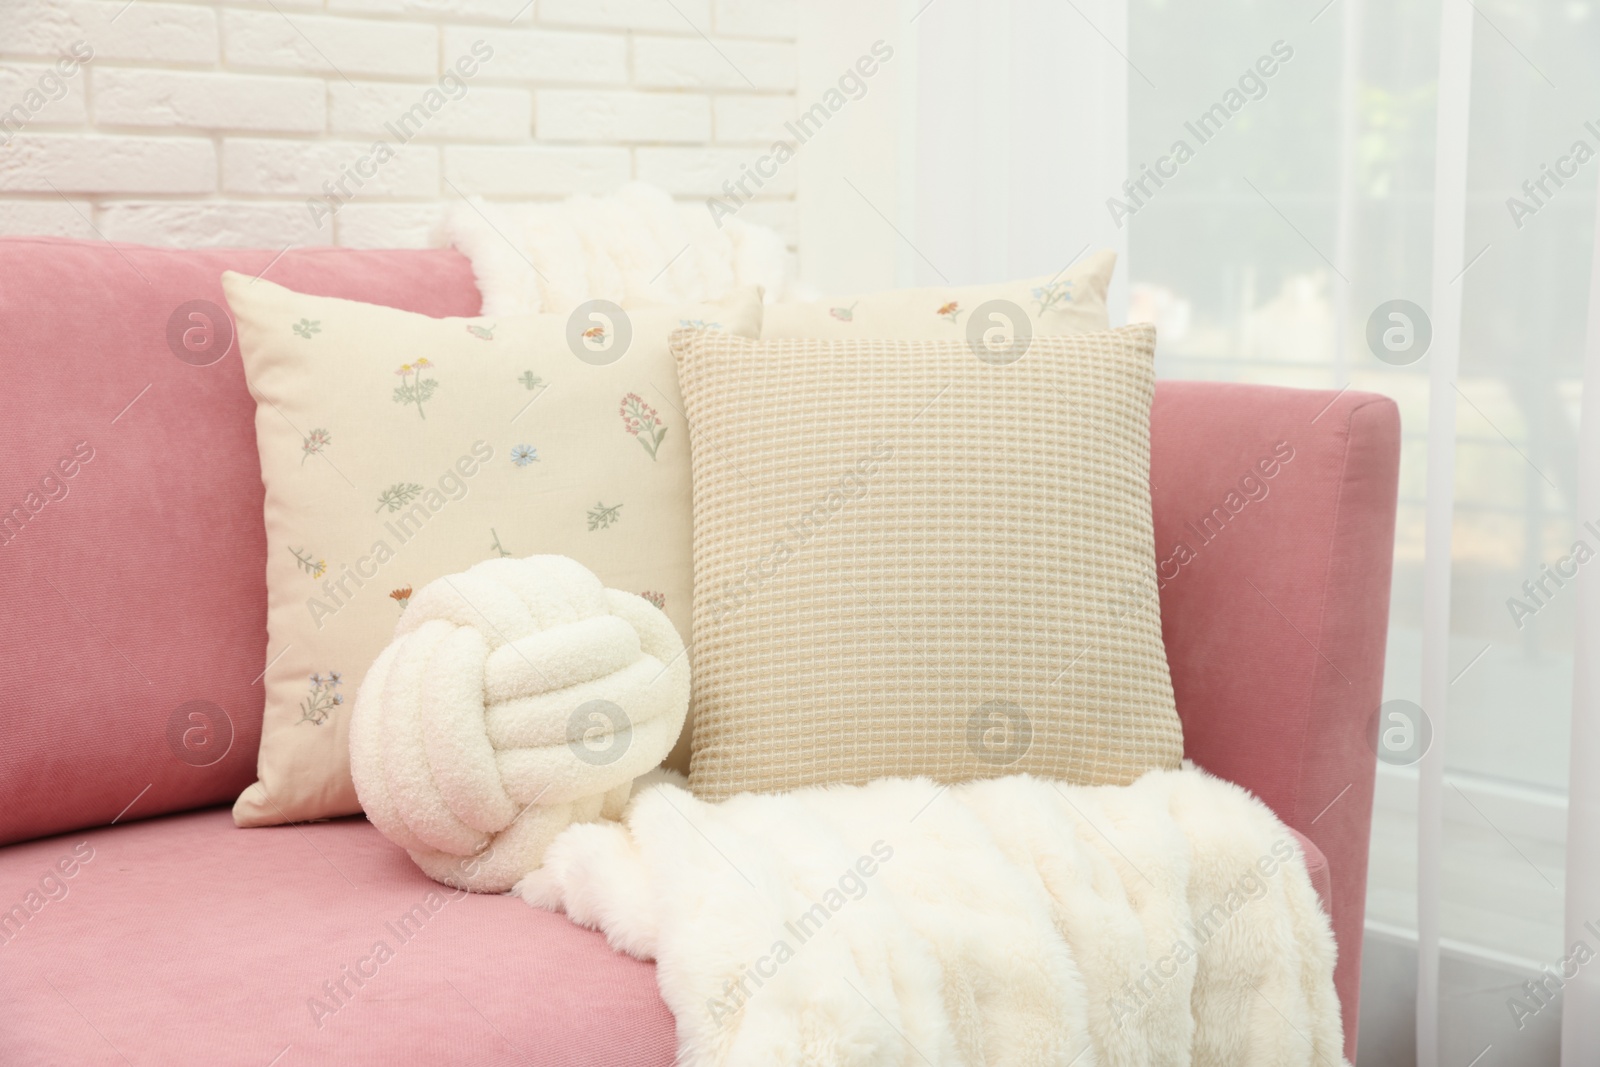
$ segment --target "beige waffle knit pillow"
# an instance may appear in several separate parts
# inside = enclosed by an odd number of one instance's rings
[[[996,350],[956,341],[753,341],[690,329],[673,335],[686,414],[693,428],[694,545],[692,789],[704,798],[920,774],[947,782],[1026,771],[1079,783],[1127,783],[1149,769],[1178,767],[1183,745],[1160,629],[1148,473],[1154,330],[1143,325],[1076,336],[1041,337]]]

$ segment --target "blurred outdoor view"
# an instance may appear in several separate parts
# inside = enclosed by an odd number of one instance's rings
[[[1367,345],[1367,319],[1378,305],[1397,297],[1430,307],[1439,4],[1435,1],[1181,4],[1173,0],[1134,0],[1130,17],[1131,171],[1136,175],[1183,138],[1195,152],[1130,218],[1131,317],[1157,322],[1161,375],[1379,391],[1399,401],[1404,445],[1385,698],[1419,700],[1428,360],[1397,368],[1377,360]],[[1574,157],[1575,141],[1600,154],[1600,5],[1590,0],[1537,3],[1480,0],[1475,18],[1465,255],[1463,341],[1460,363],[1450,702],[1448,707],[1444,927],[1445,947],[1537,968],[1561,953],[1561,891],[1573,642],[1573,595],[1551,580],[1534,601],[1523,587],[1583,540],[1600,552],[1600,540],[1575,512],[1578,407],[1600,160]],[[1415,768],[1380,767],[1368,912],[1369,928],[1415,931]],[[1252,99],[1203,145],[1187,127],[1279,41],[1293,51]],[[1559,167],[1577,174],[1558,183],[1545,175]],[[1513,613],[1513,597],[1534,611]]]

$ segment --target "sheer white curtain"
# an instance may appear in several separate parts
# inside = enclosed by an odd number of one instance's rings
[[[1126,230],[1115,226],[1103,206],[1107,194],[1118,189],[1126,177],[1128,120],[1127,8],[1125,0],[1008,0],[937,0],[916,20],[914,42],[918,67],[914,144],[904,163],[914,170],[916,205],[910,222],[923,257],[913,257],[910,281],[916,284],[963,283],[1055,273],[1089,249],[1111,246],[1126,255]],[[1111,303],[1114,322],[1126,309],[1126,271],[1118,271]]]
[[[1446,745],[1450,698],[1451,605],[1455,511],[1457,405],[1464,281],[1473,27],[1471,6],[1447,0],[1441,17],[1435,133],[1431,305],[1432,311],[1432,346],[1429,353],[1429,394],[1422,621],[1421,708],[1431,719],[1432,744],[1421,760],[1417,814],[1417,922],[1416,1057],[1419,1067],[1438,1067],[1440,1029],[1441,921]]]
[[[876,85],[829,135],[801,149],[801,279],[820,290],[840,292],[898,285],[960,284],[1054,273],[1087,250],[1111,246],[1126,256],[1128,230],[1112,224],[1103,202],[1126,179],[1128,122],[1127,0],[902,0],[897,4],[871,5],[821,0],[801,6],[801,107],[820,95],[848,62],[876,36],[891,42],[896,57],[884,69],[893,80]],[[1119,323],[1127,315],[1127,273],[1119,269],[1111,293],[1112,319]]]
[[[1565,944],[1586,943],[1595,948],[1594,926],[1600,926],[1600,839],[1600,712],[1600,582],[1590,580],[1576,590],[1577,612],[1574,647],[1573,713],[1570,761],[1567,836],[1569,846],[1565,907]],[[1594,230],[1583,375],[1583,395],[1587,400],[1580,415],[1577,512],[1589,522],[1600,517],[1600,215],[1597,211]],[[1585,968],[1566,987],[1562,1031],[1562,1066],[1570,1067],[1600,1063],[1600,978],[1592,968]]]
[[[1600,798],[1589,784],[1600,748],[1592,664],[1595,612],[1595,577],[1571,574],[1577,540],[1600,544],[1581,524],[1600,508],[1579,486],[1579,417],[1585,413],[1584,479],[1596,479],[1595,388],[1583,388],[1595,207],[1593,164],[1575,141],[1600,151],[1593,57],[1600,42],[1600,12],[1592,2],[1530,5],[1501,0],[1408,0],[1361,7],[1349,0],[1263,7],[1240,0],[1193,7],[1162,0],[1134,0],[1130,12],[1130,60],[1161,75],[1156,88],[1130,76],[1130,154],[1134,164],[1158,150],[1194,100],[1214,95],[1253,53],[1280,39],[1295,50],[1282,75],[1130,222],[1132,303],[1159,325],[1162,374],[1384,391],[1400,403],[1404,426],[1402,481],[1385,698],[1417,701],[1433,726],[1433,743],[1419,766],[1381,764],[1375,815],[1363,989],[1361,1062],[1373,1064],[1557,1063],[1563,1027],[1566,1063],[1598,1063],[1595,973],[1568,963],[1579,940],[1600,955],[1600,868]],[[1432,320],[1433,347],[1421,361],[1392,367],[1367,346],[1368,315],[1395,298],[1416,302]]]
[[[1402,468],[1385,697],[1419,703],[1436,733],[1420,764],[1380,764],[1374,817],[1362,1007],[1361,1064],[1600,1063],[1600,676],[1600,286],[1595,203],[1600,155],[1600,0],[1390,0],[1213,1],[1199,6],[1172,0],[905,0],[877,6],[817,0],[802,7],[802,107],[877,35],[895,44],[893,79],[878,82],[831,136],[803,147],[801,177],[802,277],[825,291],[992,279],[1055,271],[1082,248],[1111,244],[1122,253],[1113,313],[1156,322],[1161,375],[1379,391],[1396,399],[1403,415]],[[1262,55],[1289,55],[1257,94],[1136,212],[1113,219],[1105,201]],[[1412,301],[1432,320],[1433,345],[1424,358],[1397,366],[1368,347],[1369,317],[1392,300]],[[1596,961],[1569,965],[1580,940]]]

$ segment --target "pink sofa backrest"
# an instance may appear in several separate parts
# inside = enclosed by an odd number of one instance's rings
[[[113,821],[231,801],[253,779],[262,716],[265,619],[263,496],[254,432],[254,407],[226,316],[218,276],[231,268],[309,292],[388,304],[438,316],[476,314],[480,302],[468,262],[454,251],[264,250],[181,251],[68,240],[0,239],[0,638],[0,844]]]
[[[1332,920],[1340,951],[1335,979],[1344,1012],[1347,1058],[1354,1063],[1368,848],[1376,758],[1374,718],[1381,700],[1397,497],[1400,433],[1397,405],[1380,395],[1165,380],[1158,384],[1152,415],[1152,480],[1163,630],[1188,756],[1205,769],[1250,789],[1326,855],[1332,879]]]

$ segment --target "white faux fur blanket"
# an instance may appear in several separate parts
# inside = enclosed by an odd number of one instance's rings
[[[1332,981],[1335,945],[1293,837],[1265,806],[1232,784],[1188,769],[1150,773],[1129,787],[1074,787],[1022,775],[943,788],[921,779],[737,797],[713,806],[668,783],[642,785],[620,823],[575,824],[553,841],[543,865],[515,889],[527,901],[603,931],[614,948],[656,964],[662,996],[675,1015],[682,1065],[989,1065],[1279,1067],[1343,1064],[1340,1013]]]

